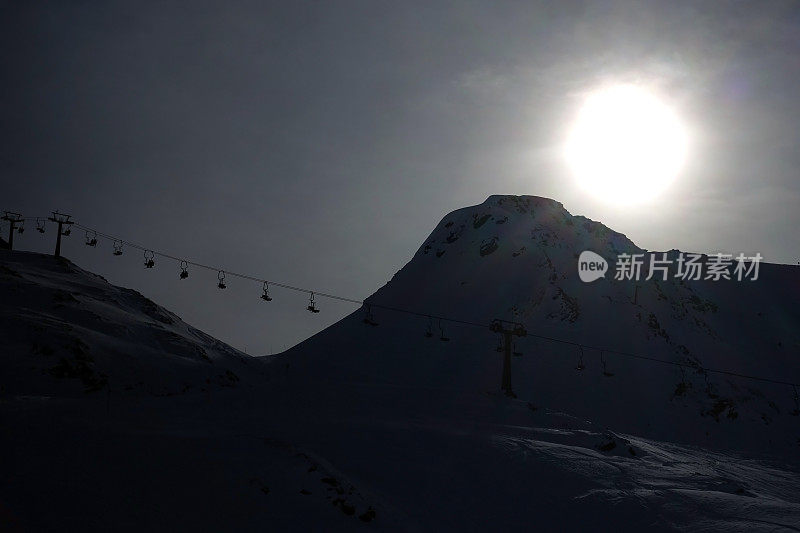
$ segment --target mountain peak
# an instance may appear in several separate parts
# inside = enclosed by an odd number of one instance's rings
[[[514,195],[506,194],[504,195],[491,195],[480,205],[484,206],[489,205],[509,205],[531,207],[550,207],[563,209],[562,203],[550,198],[533,195]]]
[[[455,210],[444,217],[418,251],[414,257],[432,255],[440,259],[446,252],[450,255],[473,254],[485,257],[497,251],[517,257],[534,248],[569,248],[574,252],[590,249],[610,258],[622,252],[630,253],[643,251],[624,235],[586,217],[572,214],[566,210],[561,202],[548,198],[529,195],[490,195],[484,203]]]

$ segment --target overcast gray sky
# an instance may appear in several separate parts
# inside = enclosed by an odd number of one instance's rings
[[[400,269],[445,213],[497,194],[530,194],[556,198],[571,212],[599,220],[646,248],[761,253],[770,262],[796,263],[800,258],[800,149],[800,6],[795,2],[383,2],[0,2],[1,84],[0,207],[35,216],[58,208],[81,222],[153,247],[236,271],[356,297],[367,297]],[[626,208],[599,203],[577,188],[560,154],[564,136],[585,94],[601,83],[641,82],[657,89],[672,105],[690,133],[688,160],[676,182],[656,203]],[[77,238],[65,242],[65,255],[114,282],[134,288],[180,314],[185,320],[252,354],[276,351],[322,329],[353,308],[322,301],[323,313],[310,317],[303,295],[275,290],[273,303],[259,301],[260,286],[231,279],[226,293],[218,292],[214,273],[198,272],[179,282],[177,265],[161,260],[153,271],[144,270],[139,251],[113,258],[109,242],[92,251]],[[43,237],[30,230],[17,240],[21,249],[50,250],[53,229]]]

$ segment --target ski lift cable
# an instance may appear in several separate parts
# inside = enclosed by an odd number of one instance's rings
[[[492,323],[482,323],[442,316],[370,302],[367,304],[366,300],[346,297],[288,284],[272,281],[262,278],[225,270],[226,275],[273,286],[339,301],[361,305],[370,305],[374,308],[390,311],[468,326],[487,329]],[[670,360],[603,347],[573,341],[534,333],[528,331],[527,336],[552,342],[601,351],[610,354],[641,360],[660,363],[690,369],[699,369],[705,372],[781,385],[796,387],[800,386],[796,383],[715,368],[706,368]],[[155,250],[131,241],[125,240],[75,222],[75,227],[94,232],[100,237],[119,242],[136,249],[149,252],[159,256],[207,270],[219,272],[223,269],[190,260]]]
[[[317,296],[363,305],[365,301],[335,295],[319,291],[277,282],[271,281],[266,279],[226,270],[213,266],[182,258],[163,252],[157,251],[134,242],[119,238],[82,225],[76,224],[80,228],[94,232],[96,231],[98,236],[111,240],[117,241],[135,249],[137,249],[179,262],[183,261],[185,264],[208,270],[217,272],[224,271],[226,275],[239,278],[262,283],[267,283],[271,286],[279,287],[309,294],[313,293]]]
[[[267,284],[272,286],[305,293],[353,304],[366,305],[366,301],[332,294],[316,290],[268,280],[267,279],[225,270],[226,275],[238,278]],[[75,223],[77,227],[94,232],[100,237],[119,242],[130,247],[176,261],[211,271],[220,272],[221,268],[181,258],[164,252],[157,251],[140,244],[113,236],[91,228]],[[483,328],[487,328],[488,324],[429,314],[370,302],[374,308],[436,319],[458,324]]]
[[[335,300],[361,305],[367,305],[365,300],[346,297],[311,289],[273,281],[267,279],[225,270],[226,275],[243,279],[267,284],[273,286]],[[224,270],[217,267],[193,261],[155,250],[140,244],[107,234],[92,228],[77,223],[74,225],[88,231],[96,232],[98,236],[111,240],[118,241],[133,248],[153,253],[159,256],[179,262],[184,261],[186,264],[212,271],[218,272]],[[431,318],[464,325],[486,328],[488,324],[445,317],[369,302],[373,307],[396,312]]]

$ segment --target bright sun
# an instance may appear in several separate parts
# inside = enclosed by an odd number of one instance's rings
[[[620,85],[598,91],[589,96],[580,111],[566,143],[566,157],[581,186],[600,199],[619,204],[634,204],[655,198],[669,186],[682,166],[686,150],[686,134],[672,110],[646,90],[632,85]]]

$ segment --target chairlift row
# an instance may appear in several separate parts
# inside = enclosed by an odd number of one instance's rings
[[[182,280],[189,278],[188,263],[186,260],[181,260],[179,266],[180,270],[179,277]],[[260,297],[263,301],[272,301],[272,298],[269,293],[269,284],[265,280],[263,283],[263,292]],[[225,271],[221,270],[218,273],[218,281],[217,286],[219,289],[223,289],[227,288],[225,281],[226,278]]]
[[[93,230],[85,230],[85,245],[92,247],[96,247],[98,243],[97,232]],[[36,231],[43,235],[46,231],[46,219],[37,216],[35,220],[36,226]],[[24,219],[19,221],[20,225],[16,228],[18,233],[20,234],[24,233],[25,228],[24,223]],[[67,225],[65,229],[62,230],[61,235],[64,236],[71,236],[71,226]],[[115,246],[115,255],[122,255],[122,246],[121,241],[114,241],[119,242],[119,246]]]
[[[450,340],[450,338],[446,336],[442,325],[442,321],[440,318],[438,321],[438,328],[440,333],[439,336],[440,341],[446,342]],[[428,319],[429,319],[427,327],[425,333],[425,337],[429,338],[433,338],[433,318],[429,316]]]
[[[523,356],[525,354],[520,350],[519,350],[517,346],[516,341],[512,341],[512,355],[519,357]],[[503,340],[502,335],[498,335],[498,343],[495,349],[495,351],[499,353],[504,351]]]
[[[600,350],[600,361],[602,369],[602,373],[604,377],[613,377],[615,374],[609,371],[607,363],[605,357],[605,350]],[[578,360],[574,370],[581,371],[585,370],[586,366],[584,360],[584,351],[582,345],[578,345]]]
[[[796,385],[791,385],[793,392],[794,410],[790,412],[792,416],[800,416],[800,397],[798,393]],[[604,355],[605,350],[600,350],[600,360],[602,367],[602,372],[605,377],[613,377],[615,374],[609,371],[607,365]],[[585,370],[585,365],[583,359],[583,347],[578,345],[578,363],[575,368],[579,371]],[[710,395],[713,394],[713,385],[709,378],[708,372],[703,372],[703,376],[706,387],[706,393]],[[678,365],[681,375],[681,384],[686,386],[688,382],[686,378],[685,370],[683,365]]]
[[[151,250],[144,250],[143,254],[144,258],[144,266],[147,268],[154,268],[155,264],[154,258],[156,254]],[[179,265],[180,269],[179,278],[182,280],[189,278],[188,263],[186,260],[181,260]],[[123,255],[123,249],[124,245],[123,241],[116,239],[113,244],[113,255],[118,256]],[[96,232],[92,232],[86,231],[86,244],[93,247],[97,245]],[[268,302],[274,300],[270,295],[268,282],[263,281],[263,292],[260,298]],[[222,289],[227,288],[225,271],[221,270],[218,273],[218,279],[217,288]],[[314,298],[314,293],[312,292],[307,310],[313,313],[319,313],[320,309],[316,305]],[[373,325],[377,325],[373,318],[370,311],[368,318],[365,318],[365,322]]]
[[[37,217],[35,219],[36,231],[43,235],[46,230],[46,218]],[[86,245],[96,246],[97,242],[96,236],[97,236],[96,232],[91,232],[93,234],[90,238],[90,231],[86,231],[87,239]],[[16,227],[17,233],[23,234],[25,230],[25,219],[18,220],[19,226]],[[65,236],[71,236],[71,228],[68,224],[64,230],[63,228],[62,235]]]

